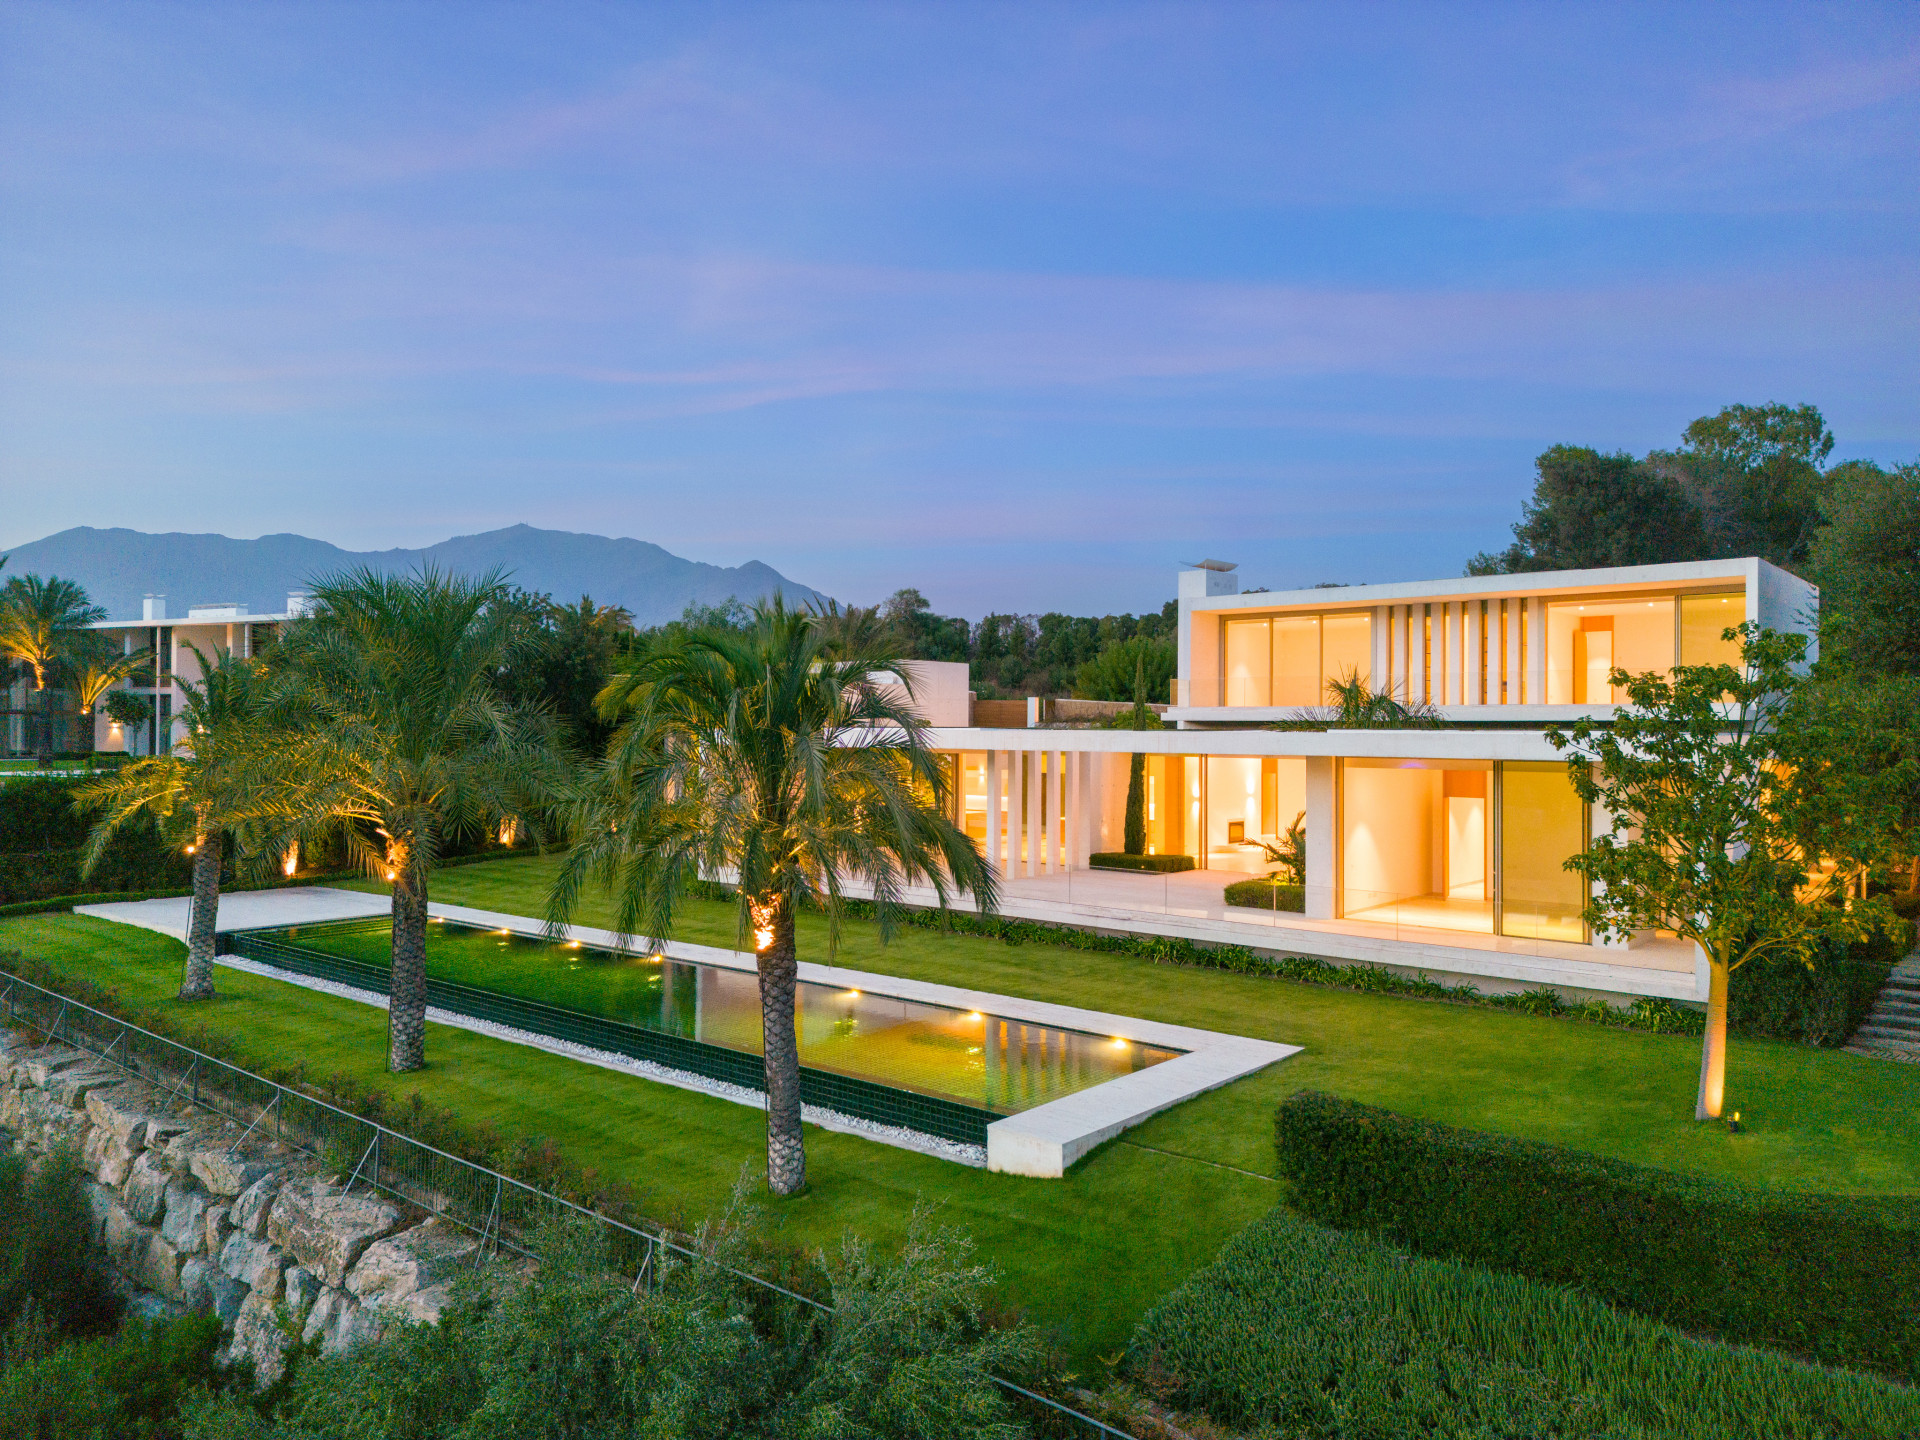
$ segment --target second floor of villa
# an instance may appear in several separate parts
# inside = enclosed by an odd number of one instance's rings
[[[1403,703],[1431,706],[1443,720],[1476,724],[1533,724],[1609,713],[1622,696],[1607,678],[1616,668],[1635,673],[1738,660],[1738,645],[1723,638],[1727,629],[1751,619],[1776,630],[1814,634],[1819,598],[1814,587],[1763,560],[1746,558],[1634,567],[1473,577],[1451,580],[1239,593],[1233,567],[1212,560],[1180,573],[1177,671],[1166,719],[1185,728],[1266,724],[1330,702],[1329,686],[1355,678]]]

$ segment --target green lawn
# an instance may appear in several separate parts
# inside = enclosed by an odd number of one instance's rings
[[[1275,1202],[1271,1126],[1278,1099],[1306,1084],[1440,1120],[1563,1142],[1654,1164],[1724,1175],[1758,1185],[1865,1193],[1920,1193],[1920,1068],[1776,1043],[1733,1041],[1728,1094],[1749,1127],[1738,1137],[1691,1121],[1698,1043],[1473,1008],[1354,994],[1106,955],[909,930],[883,949],[869,924],[850,924],[837,959],[850,966],[1302,1044],[1305,1054],[1146,1122],[1054,1182],[990,1175],[855,1139],[809,1129],[811,1191],[778,1210],[792,1240],[820,1244],[849,1226],[882,1240],[897,1234],[915,1199],[938,1200],[1002,1268],[1006,1300],[1057,1329],[1080,1356],[1115,1352],[1147,1305],[1215,1254],[1224,1239]],[[554,1137],[580,1162],[629,1179],[653,1213],[675,1220],[708,1212],[762,1147],[760,1115],[744,1108],[441,1027],[431,1027],[421,1091],[472,1120]],[[343,1069],[371,1083],[383,1076],[384,1015],[276,982],[221,971],[221,999],[192,1013],[281,1064],[302,1058],[315,1075]],[[154,1004],[171,1006],[183,947],[153,934],[61,914],[0,921],[0,949],[17,948]],[[447,870],[434,878],[438,900],[539,917],[553,860],[527,857]],[[733,944],[732,907],[699,901],[689,907],[680,939]],[[799,927],[803,958],[824,959],[824,925],[806,917]],[[608,910],[589,904],[577,918],[605,924]]]

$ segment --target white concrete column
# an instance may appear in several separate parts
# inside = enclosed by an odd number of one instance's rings
[[[1456,706],[1463,703],[1464,685],[1464,669],[1461,642],[1461,629],[1464,607],[1461,601],[1446,603],[1446,678],[1442,693],[1445,698],[1442,703]]]
[[[1330,919],[1337,915],[1336,876],[1336,844],[1335,761],[1332,757],[1308,756],[1305,762],[1305,818],[1303,823],[1306,843],[1305,915],[1309,918]]]
[[[1483,703],[1483,694],[1485,667],[1482,661],[1482,601],[1470,600],[1465,603],[1463,634],[1463,662],[1462,670],[1464,689],[1461,703],[1468,706],[1476,706]]]
[[[1387,620],[1392,628],[1392,645],[1388,645],[1394,661],[1394,674],[1388,677],[1388,694],[1401,703],[1407,699],[1407,606],[1395,605],[1387,610],[1393,620]]]
[[[1062,869],[1068,873],[1085,863],[1085,852],[1081,835],[1081,821],[1084,801],[1083,790],[1083,751],[1062,751],[1064,772],[1062,781],[1065,803],[1063,812],[1065,817]]]
[[[1505,702],[1511,704],[1522,704],[1523,690],[1521,667],[1520,619],[1521,603],[1517,598],[1504,603],[1506,638],[1505,642],[1503,676],[1506,685]]]
[[[1044,780],[1042,788],[1042,837],[1041,858],[1042,872],[1051,875],[1059,872],[1059,831],[1058,816],[1063,813],[1063,777],[1059,751],[1042,751],[1040,759]]]
[[[1388,690],[1390,686],[1388,638],[1392,606],[1377,606],[1374,610],[1371,625],[1371,671],[1369,679],[1370,687],[1376,692]]]
[[[1547,659],[1545,601],[1533,596],[1526,601],[1526,669],[1525,692],[1526,703],[1540,705],[1547,703]]]
[[[1408,607],[1407,631],[1408,635],[1408,682],[1407,703],[1414,704],[1422,703],[1426,700],[1424,606],[1415,604]]]
[[[1037,823],[1040,806],[1040,769],[1041,751],[1023,751],[1023,803],[1021,807],[1025,853],[1022,873],[1030,878],[1039,875],[1041,840],[1040,827]]]
[[[1002,803],[1005,769],[1003,752],[990,748],[986,754],[986,772],[985,776],[987,827],[984,849],[986,858],[998,874],[1004,875],[1002,828]]]

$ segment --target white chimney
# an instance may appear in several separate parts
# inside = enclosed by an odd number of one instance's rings
[[[312,604],[311,596],[305,592],[288,592],[286,612],[289,617],[299,617],[311,614]]]
[[[142,620],[149,622],[164,620],[166,616],[166,595],[148,593],[143,598],[143,607]]]
[[[1179,572],[1177,596],[1182,599],[1196,599],[1238,593],[1237,577],[1233,573],[1237,568],[1237,563],[1207,559],[1195,563],[1190,567]]]

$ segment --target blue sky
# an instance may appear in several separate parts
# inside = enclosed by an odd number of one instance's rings
[[[917,584],[941,611],[1149,609],[1170,594],[1174,567],[1205,554],[1240,561],[1248,585],[1438,577],[1507,539],[1539,450],[1559,441],[1645,452],[1727,402],[1816,402],[1849,456],[1906,462],[1920,452],[1920,7],[1909,5],[524,5],[0,5],[0,546],[80,523],[249,535],[294,530],[355,548],[422,543],[513,523],[637,536],[719,564],[754,558],[855,602]]]

